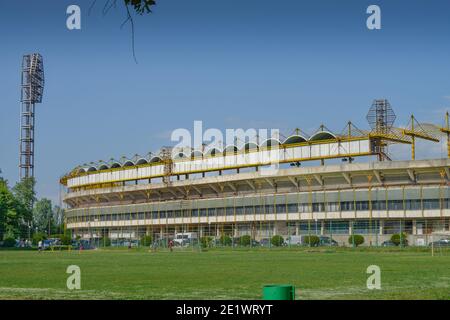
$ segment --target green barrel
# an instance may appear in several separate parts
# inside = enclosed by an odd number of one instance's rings
[[[295,287],[292,285],[265,285],[263,288],[263,300],[295,300]]]

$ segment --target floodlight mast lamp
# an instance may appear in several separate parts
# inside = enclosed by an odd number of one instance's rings
[[[34,148],[35,136],[34,132],[35,124],[35,104],[42,102],[43,91],[44,87],[44,77],[43,60],[41,55],[37,53],[23,55],[22,66],[21,101],[21,124],[20,131],[19,176],[21,180],[27,178],[34,178]]]

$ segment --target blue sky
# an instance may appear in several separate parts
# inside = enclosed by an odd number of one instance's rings
[[[4,175],[12,184],[17,180],[20,92],[20,67],[22,54],[39,51],[44,57],[46,84],[43,103],[37,106],[36,135],[36,172],[38,196],[58,200],[58,177],[76,166],[88,162],[156,151],[160,146],[170,144],[170,132],[177,128],[192,128],[194,120],[202,120],[205,127],[225,128],[278,128],[286,134],[298,127],[310,133],[322,123],[339,133],[349,119],[362,128],[368,128],[365,117],[373,98],[388,98],[397,114],[397,125],[404,125],[412,112],[423,122],[442,123],[444,111],[450,107],[450,95],[450,1],[408,1],[320,0],[312,1],[284,0],[275,1],[257,0],[158,0],[152,15],[135,18],[137,65],[132,58],[130,26],[119,27],[126,17],[121,4],[103,17],[101,11],[105,1],[98,0],[89,16],[88,9],[92,1],[43,0],[22,2],[1,0],[0,5],[0,167]],[[82,9],[82,30],[70,31],[66,28],[66,7],[77,3]],[[366,28],[366,8],[371,4],[378,4],[382,11],[382,30],[370,31]],[[423,147],[418,156],[442,156],[442,147]]]

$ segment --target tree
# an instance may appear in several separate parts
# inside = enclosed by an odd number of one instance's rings
[[[34,190],[35,182],[34,178],[24,178],[13,187],[12,191],[15,198],[17,200],[18,206],[17,210],[19,222],[19,226],[22,231],[28,229],[31,225],[33,218],[33,205],[36,200],[36,198]]]
[[[55,205],[53,209],[53,219],[55,226],[57,232],[62,233],[64,232],[64,227],[65,211],[64,209],[57,205]]]
[[[282,236],[278,235],[274,235],[271,239],[271,244],[274,246],[282,246],[284,242],[284,238]]]
[[[354,246],[358,246],[363,244],[364,242],[364,237],[362,235],[354,234],[356,235],[351,235],[348,239],[348,243]]]
[[[251,242],[251,239],[250,235],[244,235],[239,238],[239,245],[244,246],[250,246]]]
[[[0,240],[7,238],[15,238],[20,235],[22,215],[23,209],[22,207],[13,194],[10,190],[5,180],[1,179],[0,182]]]
[[[55,226],[54,215],[52,204],[51,200],[44,198],[36,202],[33,212],[33,220],[35,229],[39,232],[46,233],[50,235]]]

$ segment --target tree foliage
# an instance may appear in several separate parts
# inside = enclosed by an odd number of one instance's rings
[[[55,229],[54,214],[51,200],[44,198],[38,201],[37,201],[34,207],[33,215],[33,219],[35,230],[39,232],[47,232],[47,234],[51,234],[53,229]]]
[[[141,15],[143,15],[145,13],[150,13],[152,12],[150,7],[156,4],[157,3],[153,0],[124,0],[126,6],[131,5],[136,12],[137,13]]]
[[[284,238],[280,235],[274,235],[271,239],[271,244],[274,246],[282,246],[284,242]]]
[[[21,239],[31,236],[32,231],[43,232],[47,234],[58,232],[62,233],[62,226],[64,222],[64,210],[58,207],[53,208],[50,200],[44,199],[37,201],[34,189],[35,183],[34,179],[30,178],[24,179],[16,184],[13,188],[10,188],[6,180],[0,177],[0,241],[8,238]]]

